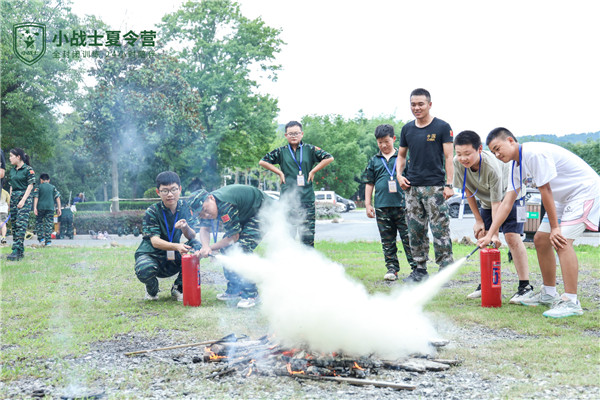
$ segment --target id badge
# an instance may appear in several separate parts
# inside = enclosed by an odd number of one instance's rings
[[[170,250],[172,251],[167,251],[167,259],[170,260],[175,260],[175,251]]]
[[[516,207],[517,215],[517,223],[525,223],[527,219],[527,210],[525,205],[519,205]]]
[[[396,193],[397,191],[397,185],[396,181],[393,180],[389,180],[388,183],[388,189],[389,193]]]
[[[305,186],[305,182],[304,175],[300,174],[298,175],[297,176],[297,186]]]

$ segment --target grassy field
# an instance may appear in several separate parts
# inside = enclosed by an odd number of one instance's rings
[[[171,300],[169,291],[172,279],[161,280],[160,300],[156,302],[143,302],[144,289],[133,273],[133,247],[95,248],[55,248],[27,249],[25,259],[17,264],[2,260],[1,277],[1,379],[7,382],[27,377],[47,377],[55,373],[57,382],[61,382],[60,372],[45,370],[32,361],[48,358],[59,359],[84,354],[92,344],[129,334],[152,336],[168,332],[174,344],[219,338],[232,332],[257,337],[266,333],[267,323],[257,310],[237,310],[215,300],[215,295],[225,287],[220,279],[215,285],[208,281],[202,288],[202,307],[189,308]],[[444,288],[426,307],[426,312],[436,319],[447,320],[460,327],[484,326],[492,330],[507,329],[521,336],[518,342],[498,340],[479,347],[477,351],[458,347],[452,350],[452,355],[464,360],[463,367],[476,369],[485,376],[504,375],[522,377],[524,372],[534,380],[552,376],[549,385],[597,386],[600,382],[600,299],[598,282],[600,277],[600,249],[588,246],[578,246],[577,251],[580,263],[580,299],[585,312],[583,316],[554,320],[542,317],[543,308],[508,305],[508,298],[516,291],[517,279],[513,264],[506,263],[506,250],[502,250],[504,307],[494,309],[481,308],[479,300],[466,300],[466,295],[474,289],[479,279],[479,265],[477,255],[459,270],[448,287]],[[363,242],[343,243],[319,242],[316,248],[332,260],[344,265],[348,275],[362,282],[370,293],[387,292],[396,284],[383,283],[384,265],[380,244]],[[528,249],[532,284],[539,286],[541,279],[534,250]],[[473,247],[454,244],[455,259],[465,256]],[[529,389],[525,385],[506,388],[506,397]],[[204,263],[202,268],[219,277],[220,268]],[[401,277],[409,274],[403,262]],[[5,247],[2,251],[3,257],[10,250]],[[88,379],[95,379],[91,371]]]

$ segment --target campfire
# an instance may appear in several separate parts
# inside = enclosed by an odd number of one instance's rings
[[[291,348],[284,347],[272,336],[264,336],[256,340],[230,335],[204,347],[202,355],[194,358],[194,362],[214,363],[219,365],[206,378],[215,379],[231,374],[237,374],[243,377],[249,377],[256,374],[264,376],[287,376],[303,379],[330,380],[358,385],[370,385],[400,389],[414,390],[415,386],[380,381],[366,380],[371,375],[377,375],[380,369],[406,370],[415,372],[442,371],[458,364],[458,360],[448,360],[419,355],[415,355],[399,360],[384,360],[371,356],[354,357],[340,353],[319,353],[303,347]],[[431,344],[437,348],[445,346],[448,342],[440,341]]]

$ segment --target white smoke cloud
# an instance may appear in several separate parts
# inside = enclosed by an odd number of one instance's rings
[[[361,283],[346,275],[344,267],[327,259],[318,252],[301,244],[290,237],[286,219],[287,211],[283,201],[263,212],[266,250],[264,257],[253,254],[231,253],[227,256],[217,256],[223,264],[257,283],[262,302],[261,309],[268,319],[272,332],[287,346],[307,345],[311,350],[323,352],[339,351],[356,356],[374,354],[384,358],[396,358],[415,353],[431,354],[434,350],[429,341],[439,338],[431,322],[422,312],[422,306],[433,297],[462,263],[463,259],[421,284],[414,286],[400,285],[389,294],[369,294]]]

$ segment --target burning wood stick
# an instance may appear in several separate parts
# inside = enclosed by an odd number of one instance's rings
[[[187,344],[178,345],[166,347],[152,349],[142,350],[132,352],[124,353],[125,356],[129,356],[133,355],[142,354],[158,351],[169,350],[181,348],[191,347],[203,345],[208,345],[216,343],[220,341],[221,340],[211,340],[207,341]]]
[[[304,379],[319,380],[325,380],[362,386],[367,385],[372,385],[376,387],[387,387],[400,390],[400,389],[407,390],[415,390],[416,386],[402,384],[390,382],[381,381],[377,381],[362,379],[349,378],[341,377],[319,376],[314,376],[299,374],[297,374],[292,377]]]

